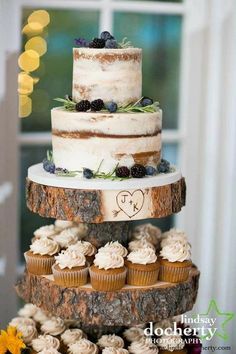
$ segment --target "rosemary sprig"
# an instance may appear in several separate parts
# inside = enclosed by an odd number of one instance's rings
[[[64,108],[67,110],[71,111],[75,111],[76,102],[73,101],[68,98],[55,98],[54,100],[58,102],[64,103],[63,104]]]
[[[132,45],[131,41],[128,41],[127,37],[124,37],[121,42],[118,43],[118,47],[123,49],[127,48],[131,48],[132,46]]]

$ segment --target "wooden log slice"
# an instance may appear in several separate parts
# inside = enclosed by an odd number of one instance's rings
[[[26,272],[21,280],[19,280],[16,286],[16,290],[19,296],[27,302],[30,302],[55,315],[65,319],[73,319],[78,321],[85,326],[129,326],[152,321],[157,321],[187,312],[192,309],[197,296],[200,273],[196,267],[192,267],[189,277],[187,281],[175,284],[159,282],[156,285],[148,287],[136,287],[126,286],[119,291],[113,292],[101,292],[94,290],[88,285],[78,288],[66,288],[56,285],[53,280],[52,276],[36,276]]]
[[[118,221],[127,221],[151,218],[158,218],[165,217],[180,211],[185,204],[186,187],[185,180],[178,171],[169,174],[140,179],[133,179],[119,182],[105,181],[87,181],[76,179],[72,177],[56,177],[41,171],[40,166],[36,165],[30,168],[29,177],[26,182],[26,196],[28,208],[41,216],[66,220],[73,220],[78,222],[93,223],[98,223]]]

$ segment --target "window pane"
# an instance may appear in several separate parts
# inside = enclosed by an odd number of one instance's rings
[[[72,49],[74,45],[74,38],[82,37],[89,38],[97,35],[98,29],[99,14],[97,11],[71,10],[49,10],[50,20],[47,30],[46,37],[48,50],[40,59],[40,67],[32,73],[32,76],[39,77],[39,82],[34,85],[34,90],[31,96],[33,102],[32,113],[29,117],[21,120],[23,131],[43,131],[51,129],[50,118],[50,109],[58,104],[52,100],[56,97],[63,97],[66,93],[70,94],[72,85],[72,66],[73,62],[72,53]],[[33,10],[25,9],[23,12],[23,22],[22,27],[27,21],[27,19]],[[25,35],[22,44],[23,50],[27,39]]]
[[[179,89],[180,57],[181,35],[182,20],[181,16],[174,16],[142,14],[124,13],[117,12],[114,16],[114,33],[117,38],[121,39],[127,36],[134,46],[143,48],[143,94],[151,97],[160,102],[161,107],[163,110],[163,128],[176,129],[178,126],[178,111]]]
[[[23,261],[23,254],[29,247],[34,230],[43,225],[50,223],[50,219],[40,217],[39,215],[31,212],[27,209],[25,197],[25,181],[27,174],[27,169],[32,165],[41,162],[46,155],[46,151],[51,147],[45,146],[29,146],[21,148],[21,157],[20,161],[21,171],[20,189],[21,193],[20,198],[21,217],[20,224],[20,253],[21,261]]]

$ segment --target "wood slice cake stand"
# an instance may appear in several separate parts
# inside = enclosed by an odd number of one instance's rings
[[[167,174],[161,174],[156,176],[139,179],[131,179],[120,181],[102,180],[96,179],[88,180],[76,177],[59,177],[48,173],[43,170],[42,163],[29,167],[26,188],[27,205],[30,210],[40,215],[40,216],[87,223],[98,223],[137,220],[151,218],[158,218],[165,217],[180,211],[185,204],[186,189],[185,180],[178,170]]]
[[[18,295],[27,302],[30,302],[55,315],[65,319],[72,319],[76,320],[84,326],[127,326],[156,321],[185,313],[187,311],[191,310],[195,302],[197,295],[200,273],[194,265],[191,270],[187,281],[175,284],[171,283],[157,282],[154,286],[144,287],[125,286],[123,289],[113,292],[100,292],[93,289],[90,284],[76,288],[66,288],[56,285],[53,280],[53,276],[38,276],[30,274],[26,271],[24,277],[17,283],[16,288]]]

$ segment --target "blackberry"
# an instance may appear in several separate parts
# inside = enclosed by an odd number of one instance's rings
[[[152,99],[147,97],[143,97],[141,101],[142,102],[140,102],[143,107],[150,105],[154,104],[153,103],[153,100]]]
[[[143,178],[146,174],[146,170],[144,166],[140,164],[135,164],[131,169],[131,173],[132,177],[137,178]]]
[[[108,39],[105,44],[105,48],[113,49],[117,49],[118,48],[118,44],[116,40],[114,39]]]
[[[155,175],[157,172],[156,168],[155,168],[152,166],[147,166],[145,167],[146,171],[146,175],[151,176]]]
[[[53,174],[55,173],[55,164],[53,162],[46,159],[44,159],[43,162],[43,167],[45,171],[50,173]]]
[[[105,46],[105,40],[100,38],[95,38],[89,43],[89,47],[92,48],[104,48]]]
[[[76,104],[75,107],[76,111],[83,112],[85,112],[91,108],[90,102],[87,100],[82,100]]]
[[[163,159],[161,159],[161,161],[157,167],[158,174],[159,173],[168,173],[170,170],[170,164],[167,160]]]
[[[111,39],[115,39],[114,38],[110,33],[111,32],[106,31],[103,31],[100,36],[100,38],[106,41]]]
[[[108,102],[106,105],[107,110],[111,113],[113,113],[117,111],[118,107],[116,103],[114,102]]]
[[[97,100],[93,100],[91,103],[91,110],[94,111],[101,111],[104,107],[104,103],[102,99],[95,99]]]
[[[116,176],[122,178],[126,178],[130,176],[130,170],[129,168],[125,166],[120,166],[122,167],[117,167],[115,172]]]
[[[93,178],[93,171],[91,169],[85,168],[83,170],[83,175],[86,179],[90,179]]]

